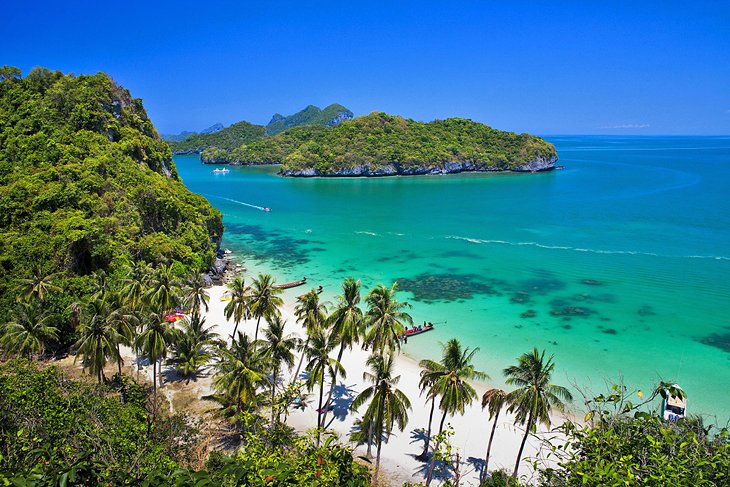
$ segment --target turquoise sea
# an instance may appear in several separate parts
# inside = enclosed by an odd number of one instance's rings
[[[205,195],[224,215],[225,243],[252,273],[271,271],[280,283],[307,277],[312,286],[324,285],[324,299],[333,300],[344,276],[361,278],[364,288],[399,280],[400,298],[411,303],[414,320],[438,322],[437,330],[410,340],[404,352],[417,358],[439,358],[439,343],[456,336],[467,346],[480,348],[476,364],[491,375],[493,383],[502,384],[501,370],[534,345],[556,355],[555,380],[565,385],[575,383],[603,393],[606,383],[622,379],[629,387],[647,390],[660,379],[676,381],[688,392],[691,412],[715,416],[724,424],[730,413],[730,137],[647,137],[561,136],[546,138],[555,144],[564,170],[538,174],[480,174],[362,179],[290,179],[276,176],[277,167],[233,168],[226,174],[215,174],[195,156],[175,156],[180,175],[191,190]],[[290,302],[303,288],[286,292]],[[269,213],[255,207],[272,207]]]

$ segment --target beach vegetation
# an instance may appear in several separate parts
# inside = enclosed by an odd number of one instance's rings
[[[201,368],[208,364],[214,357],[216,348],[222,343],[218,338],[218,334],[213,331],[214,325],[205,327],[205,318],[196,313],[192,313],[189,318],[185,317],[178,321],[172,331],[173,336],[170,345],[170,358],[165,362],[174,367],[178,374],[188,379],[197,376]]]
[[[482,471],[482,481],[484,480],[488,473],[490,454],[499,415],[506,403],[507,394],[504,390],[497,388],[493,388],[487,390],[482,397],[482,410],[486,409],[489,413],[489,420],[493,419],[493,423],[487,447],[484,467]]]
[[[224,310],[226,319],[233,319],[235,324],[234,329],[231,335],[233,337],[237,336],[238,326],[242,320],[246,320],[250,317],[251,311],[250,298],[251,300],[251,288],[245,284],[244,278],[240,276],[236,276],[228,285],[228,302]]]
[[[300,345],[300,339],[292,334],[286,335],[284,329],[287,322],[281,318],[281,315],[271,315],[267,320],[268,326],[263,332],[264,337],[261,352],[262,356],[267,362],[271,373],[270,377],[271,391],[270,403],[271,409],[271,421],[272,425],[279,416],[279,411],[281,406],[276,399],[276,388],[280,379],[280,373],[283,365],[290,370],[293,368],[295,359],[294,352]]]
[[[252,282],[250,294],[250,305],[252,317],[256,319],[256,327],[254,335],[254,342],[258,337],[258,332],[261,318],[265,318],[268,320],[280,315],[279,308],[283,305],[283,301],[280,296],[283,290],[274,286],[275,282],[273,277],[269,274],[259,274]]]
[[[329,354],[338,346],[338,337],[325,328],[320,327],[308,335],[308,342],[302,353],[309,359],[305,369],[308,374],[306,383],[309,390],[313,390],[315,386],[319,385],[319,398],[317,412],[317,418],[318,444],[319,442],[319,436],[324,427],[323,418],[325,417],[323,400],[325,377],[329,376],[330,380],[334,380],[335,375],[346,376],[346,372],[342,364]]]
[[[393,283],[390,288],[380,284],[370,290],[366,298],[368,309],[365,317],[368,328],[365,337],[365,343],[375,352],[382,354],[386,351],[390,353],[396,350],[400,351],[400,341],[406,326],[413,323],[412,317],[405,310],[412,307],[408,302],[399,302],[396,297],[397,283]]]

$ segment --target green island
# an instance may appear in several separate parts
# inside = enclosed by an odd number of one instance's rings
[[[322,301],[317,288],[298,293],[295,302],[285,303],[282,289],[307,281],[278,285],[271,275],[231,276],[226,286],[207,287],[201,273],[211,266],[223,229],[221,215],[203,198],[189,192],[178,178],[168,145],[159,138],[141,103],[105,74],[73,76],[37,67],[24,77],[18,68],[0,67],[0,236],[2,298],[0,302],[0,484],[30,486],[104,485],[344,486],[351,487],[395,485],[383,471],[381,459],[400,436],[419,450],[423,482],[402,486],[459,485],[465,465],[445,419],[454,420],[472,405],[482,403],[481,423],[489,426],[484,459],[474,459],[481,486],[726,485],[730,476],[730,444],[727,427],[706,424],[697,416],[665,419],[654,403],[679,404],[687,397],[677,385],[662,382],[646,393],[617,382],[604,393],[583,398],[580,418],[553,423],[555,413],[568,410],[574,394],[552,382],[556,358],[534,347],[491,375],[502,374],[509,391],[477,385],[488,376],[473,365],[474,350],[454,338],[443,344],[440,360],[421,360],[416,377],[406,375],[399,353],[404,334],[415,333],[410,303],[398,300],[398,283],[362,290],[360,281],[347,276],[333,304]],[[427,125],[377,113],[333,128],[296,127],[264,140],[288,139],[286,148],[273,141],[270,148],[290,155],[316,153],[311,136],[335,139],[363,122],[384,132],[394,124],[412,141]],[[511,134],[510,152],[493,155],[495,162],[516,154],[551,156],[539,139]],[[331,407],[337,380],[364,380],[343,412]],[[528,438],[553,460],[546,466],[535,461],[531,476],[520,478]],[[348,438],[339,437],[328,428],[328,415],[359,413]],[[489,468],[492,452],[514,447],[516,459],[512,471]],[[507,412],[510,428],[517,428],[516,444],[493,444],[494,431]],[[405,430],[422,399],[430,410],[427,429]],[[435,123],[434,133],[450,134],[473,122],[450,120]],[[374,148],[388,149],[366,137],[360,142]]]
[[[466,172],[514,171],[534,172],[554,169],[557,155],[553,145],[535,136],[497,130],[481,123],[455,118],[424,123],[377,112],[368,115],[345,121],[331,128],[315,127],[299,127],[243,145],[231,151],[220,148],[211,148],[202,152],[201,159],[207,163],[227,163],[241,165],[268,164],[281,164],[281,174],[287,176],[374,176],[440,174]]]

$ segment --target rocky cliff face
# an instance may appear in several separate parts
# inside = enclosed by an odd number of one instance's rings
[[[360,165],[335,171],[318,172],[313,168],[298,170],[287,169],[280,171],[280,175],[292,177],[313,177],[317,176],[336,177],[362,177],[408,175],[443,174],[449,174],[465,172],[499,172],[500,170],[470,161],[461,162],[453,161],[436,167],[428,166],[419,166],[405,167],[392,163],[374,169],[368,166]],[[546,158],[539,156],[511,170],[513,172],[539,172],[553,170],[557,161],[557,156]]]

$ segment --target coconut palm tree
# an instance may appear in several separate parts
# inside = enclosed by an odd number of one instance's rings
[[[148,286],[152,270],[148,264],[138,261],[133,264],[127,271],[127,275],[122,281],[122,287],[121,294],[125,304],[133,311],[137,311],[141,309],[146,295],[148,294]]]
[[[224,310],[226,319],[233,317],[235,324],[231,338],[236,337],[237,329],[241,320],[248,319],[250,312],[250,294],[251,288],[246,285],[244,280],[241,276],[236,276],[233,281],[228,284],[228,291],[231,297]]]
[[[295,307],[295,314],[299,323],[305,328],[307,334],[307,338],[301,350],[306,350],[310,340],[311,335],[317,330],[322,327],[327,318],[326,314],[327,312],[326,305],[319,300],[319,295],[315,289],[313,289],[297,298],[297,304]],[[305,353],[302,354],[294,376],[295,381],[298,377],[305,357]]]
[[[412,306],[405,302],[401,303],[396,300],[397,283],[393,283],[390,289],[381,284],[372,289],[368,294],[366,298],[368,309],[366,316],[366,320],[369,327],[366,334],[365,340],[367,344],[372,346],[373,351],[382,354],[385,350],[392,351],[400,348],[400,340],[404,330],[404,326],[412,324],[412,317],[403,310]]]
[[[59,273],[46,274],[39,263],[31,271],[29,277],[20,279],[16,291],[17,294],[16,299],[17,302],[29,302],[34,299],[43,302],[49,293],[54,292],[60,292],[61,288],[53,284],[53,280],[58,277]]]
[[[567,388],[549,383],[554,366],[552,354],[545,363],[545,351],[540,352],[535,347],[532,352],[521,355],[518,359],[518,364],[504,369],[504,373],[507,378],[505,382],[509,385],[513,385],[518,388],[506,395],[506,401],[509,413],[515,412],[515,424],[525,425],[525,433],[520,446],[512,477],[516,478],[520,461],[527,438],[535,425],[539,423],[549,427],[550,423],[550,413],[553,408],[563,411],[565,405],[564,401],[572,401],[572,396]]]
[[[491,448],[498,420],[499,415],[505,403],[507,394],[503,389],[494,388],[486,391],[482,397],[482,409],[487,408],[489,413],[489,419],[495,418],[488,443],[485,460],[485,464],[482,473],[481,481],[485,480],[488,473],[488,468]]]
[[[325,375],[329,375],[331,379],[338,373],[345,377],[346,373],[344,367],[335,359],[328,355],[336,348],[338,343],[336,337],[323,328],[317,328],[309,337],[304,353],[309,360],[306,369],[309,374],[307,382],[307,386],[310,391],[314,389],[315,385],[319,385],[320,390],[319,395],[318,420],[317,426],[318,430],[317,444],[319,444],[320,435],[324,425],[322,421],[323,415],[323,396]]]
[[[470,405],[477,396],[476,391],[466,380],[487,379],[487,374],[476,370],[471,362],[475,353],[478,352],[479,348],[469,349],[468,347],[463,349],[458,339],[450,339],[442,348],[442,359],[439,363],[429,360],[425,360],[420,363],[424,365],[426,373],[422,375],[422,381],[428,381],[432,384],[429,395],[440,395],[439,408],[443,413],[439,429],[440,434],[443,430],[444,424],[447,414],[464,413],[466,406]]]
[[[179,303],[182,293],[178,280],[174,274],[172,264],[168,265],[163,264],[152,273],[147,296],[147,300],[153,308],[155,308],[161,313],[173,310]]]
[[[261,355],[256,348],[256,344],[247,336],[239,331],[237,336],[233,339],[230,348],[223,347],[219,349],[220,361],[216,366],[216,370],[213,380],[213,385],[218,395],[218,400],[225,406],[232,409],[234,418],[238,417],[239,413],[245,408],[250,408],[256,406],[258,399],[258,389],[263,383],[265,379],[264,372],[264,364]]]
[[[368,426],[372,433],[371,437],[375,439],[377,446],[376,460],[374,478],[374,485],[379,471],[381,450],[383,437],[390,437],[395,426],[402,432],[408,420],[408,410],[412,408],[410,402],[405,394],[396,387],[401,376],[393,376],[393,354],[382,355],[373,353],[366,362],[371,371],[363,373],[363,379],[373,384],[361,392],[353,401],[350,409],[357,410],[370,399],[370,402],[363,417],[363,424]]]
[[[177,372],[188,378],[197,375],[199,369],[210,361],[213,356],[211,350],[213,346],[218,343],[218,334],[211,330],[216,326],[205,327],[205,319],[194,313],[190,319],[184,318],[177,323],[177,328],[174,329],[174,335],[171,345],[171,358],[167,360],[168,364],[175,366]]]
[[[145,318],[142,332],[136,338],[134,344],[137,349],[142,352],[142,356],[148,359],[152,365],[153,369],[153,393],[156,401],[158,361],[161,374],[162,359],[166,357],[169,346],[173,340],[174,334],[170,326],[159,313],[149,312]],[[162,384],[162,378],[160,374],[160,387]]]
[[[25,355],[30,359],[34,353],[44,354],[47,346],[58,340],[58,329],[52,325],[53,316],[42,310],[38,301],[34,299],[29,302],[21,302],[16,310],[11,314],[11,321],[1,326],[0,341],[8,352]]]
[[[251,299],[250,303],[252,315],[257,319],[254,340],[257,340],[258,331],[261,318],[279,315],[279,307],[283,305],[283,300],[279,296],[284,290],[274,287],[274,278],[269,274],[259,274],[259,276],[253,280],[251,294]]]
[[[443,372],[443,368],[440,363],[430,360],[423,360],[418,363],[421,368],[419,386],[421,393],[427,392],[427,402],[430,398],[431,403],[428,426],[425,438],[424,449],[418,458],[423,460],[427,460],[431,437],[432,423],[436,401],[438,394],[433,388],[435,381],[439,376],[438,372]]]
[[[205,282],[201,274],[194,270],[186,275],[183,281],[182,293],[183,303],[191,308],[193,314],[199,314],[201,305],[205,309],[206,313],[209,310],[208,303],[210,297],[205,288]]]
[[[101,292],[97,292],[95,298],[90,300],[84,310],[83,317],[79,331],[80,337],[73,347],[78,353],[74,361],[75,363],[81,356],[83,369],[88,369],[91,375],[96,375],[99,384],[104,378],[104,368],[109,360],[120,360],[118,345],[121,339],[112,317],[113,313],[112,308]]]
[[[293,350],[299,346],[300,339],[292,335],[285,335],[284,330],[286,323],[279,315],[271,317],[268,321],[269,327],[263,331],[265,340],[261,352],[263,358],[267,360],[271,369],[271,422],[274,423],[276,411],[275,398],[276,387],[279,377],[282,365],[286,365],[290,371],[294,363],[294,357]]]

